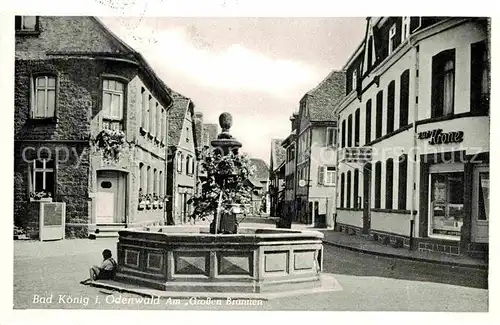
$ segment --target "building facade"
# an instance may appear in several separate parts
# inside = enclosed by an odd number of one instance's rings
[[[298,117],[298,126],[296,142],[297,149],[296,160],[296,184],[297,218],[301,222],[313,225],[320,224],[333,226],[333,218],[335,214],[336,176],[337,155],[336,146],[337,124],[334,113],[334,106],[344,97],[345,87],[345,74],[340,71],[332,71],[326,78],[313,89],[304,95],[300,102]]]
[[[269,192],[270,216],[275,217],[283,217],[284,187],[285,189],[285,168],[286,150],[282,147],[283,139],[272,139],[271,144],[269,176]]]
[[[282,147],[286,150],[285,169],[285,186],[284,205],[285,214],[291,214],[293,217],[293,221],[297,221],[297,214],[296,187],[296,136],[297,130],[298,116],[296,112],[290,117],[291,127],[291,132],[288,136],[282,143]]]
[[[486,254],[488,246],[489,160],[489,60],[489,22],[485,19],[452,17],[372,17],[367,20],[367,36],[345,66],[347,91],[345,99],[336,107],[340,130],[338,143],[342,150],[338,164],[339,192],[337,199],[337,228],[353,232],[370,234],[377,239],[402,247],[412,246],[418,250],[437,251],[453,255],[464,254]],[[371,159],[357,159],[356,152],[371,152]]]
[[[167,206],[168,220],[168,224],[180,224],[187,223],[190,215],[192,212],[192,207],[189,201],[196,193],[197,189],[198,165],[197,159],[198,155],[196,150],[198,142],[196,138],[196,122],[194,110],[194,103],[189,99],[180,94],[173,92],[174,103],[169,115],[169,121],[168,144],[169,148],[168,157],[168,169],[167,194],[170,199]]]
[[[66,202],[66,236],[85,237],[96,229],[131,227],[164,222],[165,215],[162,200],[165,188],[164,179],[166,164],[166,114],[171,105],[170,89],[161,81],[141,55],[121,41],[95,17],[80,17],[16,16],[15,78],[15,123],[14,217],[16,225],[26,228],[30,236],[37,236],[40,201]],[[158,204],[141,209],[141,197],[144,193],[154,197]],[[147,182],[141,176],[140,165],[148,166]]]

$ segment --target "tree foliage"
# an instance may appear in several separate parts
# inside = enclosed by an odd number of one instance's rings
[[[191,217],[198,218],[215,216],[218,206],[219,200],[219,196],[222,190],[222,203],[221,205],[222,213],[228,213],[232,204],[236,204],[247,205],[251,203],[251,192],[252,188],[250,184],[247,180],[252,176],[254,172],[249,159],[246,155],[230,153],[224,156],[216,152],[208,152],[203,155],[201,166],[201,170],[205,171],[206,175],[201,184],[201,192],[191,198],[188,203],[193,205],[193,210]]]

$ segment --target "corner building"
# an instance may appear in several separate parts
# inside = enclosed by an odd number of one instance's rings
[[[365,38],[345,66],[347,91],[344,99],[336,108],[339,125],[339,147],[338,184],[336,229],[342,231],[368,234],[375,239],[399,247],[411,247],[423,251],[436,251],[453,255],[465,254],[486,256],[488,251],[489,189],[489,166],[490,22],[484,18],[436,17],[369,17],[367,21],[367,30]],[[353,148],[363,148],[372,152],[370,161],[351,159]]]

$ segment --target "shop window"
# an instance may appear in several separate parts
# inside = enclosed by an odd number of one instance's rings
[[[344,119],[342,122],[342,128],[341,143],[341,147],[344,148],[346,143],[346,138],[345,140],[346,134],[346,122]]]
[[[359,108],[355,111],[354,126],[354,146],[357,147],[360,145],[360,110]]]
[[[389,133],[393,132],[394,130],[395,100],[395,81],[391,81],[389,84],[388,88],[387,99],[387,121],[386,125],[387,129],[386,132]]]
[[[360,170],[356,169],[354,171],[354,178],[353,183],[354,181],[353,190],[353,194],[354,208],[360,208],[361,206],[361,201],[359,197],[359,171]]]
[[[471,44],[471,111],[482,113],[487,113],[489,109],[489,99],[490,95],[489,80],[489,70],[487,46],[486,41]]]
[[[489,172],[479,172],[479,178],[478,199],[478,220],[489,220],[489,187],[490,189],[489,182]]]
[[[453,114],[454,108],[455,73],[455,49],[446,50],[434,56],[432,60],[432,117],[438,117]]]
[[[344,207],[345,189],[345,173],[342,173],[341,176],[341,185],[340,202],[340,207]]]
[[[393,159],[388,159],[386,162],[386,167],[385,188],[385,208],[388,209],[392,209],[393,207],[393,167],[394,169],[393,163]]]
[[[371,128],[372,122],[371,111],[372,103],[371,99],[369,99],[366,104],[366,111],[365,128],[366,126],[365,133],[365,143],[367,144],[371,142]]]
[[[45,75],[41,76],[36,76],[34,79],[34,85],[32,85],[32,97],[31,114],[32,118],[37,119],[51,118],[55,116],[56,96],[56,77],[52,75]]]
[[[381,206],[381,181],[382,183],[381,176],[381,162],[379,161],[375,163],[375,182],[374,201],[374,208],[378,208],[378,210]]]
[[[460,238],[460,233],[464,217],[464,176],[463,172],[454,172],[452,173],[434,173],[430,174],[431,193],[430,194],[430,212],[429,235],[442,235]]]
[[[375,139],[380,138],[382,135],[382,131],[383,111],[383,92],[382,90],[377,93],[376,102],[376,134]]]
[[[402,210],[406,210],[407,192],[407,175],[408,161],[408,157],[405,153],[405,155],[400,156],[399,160],[398,183],[398,209]]]
[[[346,198],[346,206],[347,208],[351,208],[351,189],[352,191],[351,184],[351,171],[348,171],[347,173]]]
[[[105,79],[103,81],[102,110],[103,128],[107,129],[116,130],[123,130],[123,123],[124,95],[124,84],[118,81],[110,79]]]
[[[400,105],[399,126],[403,127],[408,124],[409,104],[409,70],[405,70],[402,74],[400,78]]]
[[[348,147],[352,147],[352,115],[349,115],[348,119],[347,128],[347,145]]]
[[[54,160],[44,159],[38,159],[33,161],[31,178],[30,191],[32,195],[44,197],[49,196],[54,198],[55,182],[55,176],[54,172],[55,168],[55,164]],[[42,192],[46,195],[41,196]]]

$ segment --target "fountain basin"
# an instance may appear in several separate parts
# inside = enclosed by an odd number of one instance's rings
[[[321,286],[320,276],[323,263],[323,234],[315,231],[305,231],[269,228],[270,229],[238,228],[238,234],[210,234],[207,227],[158,227],[153,231],[120,231],[117,247],[117,266],[116,281],[171,292],[190,292],[194,293],[217,292],[260,293],[289,291],[318,288]]]

